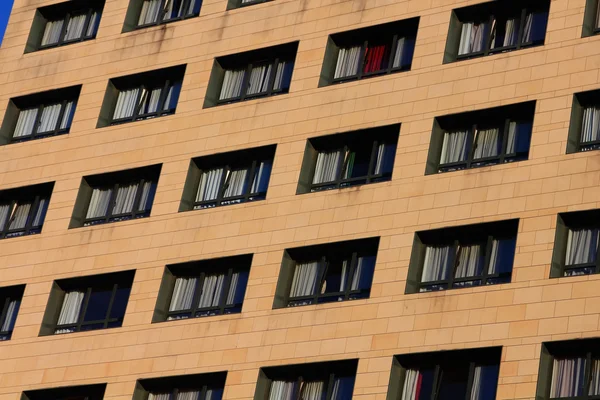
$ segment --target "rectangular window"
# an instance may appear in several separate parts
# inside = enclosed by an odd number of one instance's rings
[[[331,35],[328,41],[319,86],[392,73],[409,70],[411,66],[419,20],[419,17],[363,28]]]
[[[518,220],[502,221],[438,229],[416,233],[412,253],[407,284],[407,293],[436,291],[457,288],[497,284],[510,282],[511,278],[516,247],[516,240],[518,225]]]
[[[101,0],[83,1],[85,0],[74,0],[39,8],[36,12],[27,44],[26,53],[39,50],[70,44],[87,40],[94,39],[96,35],[105,1]]]
[[[228,0],[227,9],[228,10],[249,6],[266,2],[273,0]]]
[[[351,400],[355,381],[358,360],[344,360],[338,361],[313,363],[261,368],[254,399],[259,400],[265,399],[278,400]]]
[[[441,351],[425,353],[400,355],[394,357],[390,381],[388,398],[395,398],[401,400],[454,400],[458,399],[481,400],[496,399],[501,353],[501,347],[477,348],[476,349]]]
[[[119,327],[122,325],[131,289],[135,271],[122,272],[58,280],[54,282],[44,317],[40,335],[61,334]]]
[[[535,110],[535,100],[527,103],[522,103],[456,114],[435,118],[430,145],[426,174],[446,172],[524,160],[528,158]]]
[[[0,131],[0,143],[18,142],[69,133],[76,106],[82,85],[32,94],[10,99]]]
[[[215,372],[210,373],[188,375],[170,376],[138,380],[136,386],[134,393],[133,400],[222,400],[227,372]]]
[[[245,293],[252,259],[252,254],[207,260],[197,261],[167,266],[162,281],[154,316],[153,322],[228,314],[240,313],[242,308]]]
[[[0,239],[37,234],[41,233],[54,183],[47,183],[42,184],[0,191]]]
[[[319,137],[308,140],[304,157],[297,194],[303,193],[342,188],[359,185],[387,181],[391,179],[400,128],[398,124],[389,126],[365,129],[351,132]]]
[[[448,62],[500,53],[544,44],[550,4],[549,0],[528,0],[522,1],[510,0],[499,2],[491,1],[484,3],[453,10],[447,43],[444,62]]]
[[[83,177],[72,220],[71,227],[87,226],[148,217],[149,218],[155,196],[161,165],[152,166],[85,177]]]
[[[285,251],[276,291],[274,308],[291,307],[330,302],[369,298],[379,243],[379,238],[369,238],[288,249]]]
[[[25,285],[17,285],[19,286],[4,287],[0,289],[0,341],[10,340],[11,338],[21,303],[25,287]]]
[[[191,161],[182,199],[180,211],[194,210],[261,200],[265,200],[271,174],[275,150],[275,145],[195,158]]]
[[[585,0],[585,11],[584,15],[582,37],[586,37],[594,35],[600,33],[600,2],[597,0]]]
[[[595,90],[591,91],[583,92],[574,95],[569,130],[567,146],[567,153],[573,153],[600,149],[600,101],[597,99],[600,94],[600,90]]]
[[[298,42],[286,44],[220,57],[215,60],[208,87],[204,107],[209,107],[217,105],[286,93],[289,89],[297,50]]]
[[[537,392],[537,399],[590,400],[600,398],[600,339],[577,339],[573,340],[543,343]]]
[[[73,386],[23,391],[21,396],[21,400],[102,400],[106,389],[106,383],[98,384],[77,386]]]
[[[127,32],[135,29],[148,27],[199,16],[202,0],[130,0],[123,31]]]

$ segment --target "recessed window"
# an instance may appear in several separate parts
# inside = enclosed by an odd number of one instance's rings
[[[583,24],[583,29],[582,36],[585,37],[594,35],[600,33],[600,4],[598,0],[586,0],[585,5],[585,10]]]
[[[123,32],[133,31],[132,30],[181,20],[199,16],[202,0],[130,0],[126,16]]]
[[[134,276],[134,271],[122,272],[58,280],[54,282],[45,312],[40,335],[63,334],[84,331],[113,328],[122,326]]]
[[[342,188],[365,184],[387,181],[391,179],[400,127],[398,124],[383,127],[373,128],[309,139],[306,146],[297,193],[303,193]]]
[[[37,234],[41,233],[53,188],[55,183],[42,184],[0,191],[0,239]]]
[[[136,387],[134,393],[133,400],[222,400],[227,372],[216,372],[210,373],[188,375],[170,376],[157,378],[141,379],[137,381]]]
[[[228,0],[227,9],[228,10],[249,6],[253,5],[268,2],[273,0]]]
[[[291,307],[331,302],[368,298],[370,293],[376,258],[380,238],[370,238],[302,247],[285,250],[275,295],[274,308]]]
[[[319,86],[323,86],[336,83],[409,70],[411,67],[419,18],[414,18],[363,28],[331,35],[328,41]]]
[[[485,56],[544,44],[550,4],[549,0],[508,0],[506,1],[492,1],[456,9],[452,13],[444,60],[445,63],[464,59]]]
[[[559,214],[557,224],[551,271],[551,277],[575,276],[600,273],[600,267],[598,253],[598,247],[600,231],[600,210],[586,210]]]
[[[77,101],[79,97],[81,85],[67,88],[54,90],[13,98],[9,102],[0,131],[0,143],[18,142],[69,133],[74,115]]]
[[[569,130],[567,146],[567,153],[587,151],[600,149],[600,100],[598,100],[600,95],[600,90],[591,91],[578,93],[574,95]]]
[[[524,160],[528,159],[535,107],[535,101],[456,114],[435,118],[430,144],[426,174],[446,172]]]
[[[204,105],[205,108],[217,105],[286,93],[288,92],[299,42],[285,44],[217,58],[214,63]]]
[[[106,389],[106,384],[95,384],[91,385],[73,386],[54,388],[23,391],[21,396],[21,400],[102,400]]]
[[[246,289],[252,259],[252,255],[237,256],[191,262],[167,266],[163,278],[154,315],[153,322],[228,314],[240,313]]]
[[[114,78],[109,81],[97,127],[120,124],[170,115],[175,113],[179,98],[186,66],[180,66],[167,68],[118,78]]]
[[[317,400],[351,400],[353,392],[358,360],[344,360],[338,361],[313,363],[261,368],[255,394],[254,400],[268,399],[273,400],[299,400],[304,399]]]
[[[94,39],[97,32],[105,0],[94,0],[90,1],[76,0],[56,4],[40,8],[36,11],[26,48],[25,53],[70,44],[87,40]]]
[[[424,353],[400,355],[394,357],[390,378],[388,399],[409,400],[454,400],[458,399],[485,400],[496,399],[501,353],[501,347],[491,347],[463,350],[440,351]]]
[[[498,284],[510,282],[512,273],[518,225],[518,220],[502,221],[438,229],[427,231],[417,232],[415,236],[408,275],[406,293],[425,292],[467,287]]]
[[[541,400],[552,399],[575,400],[591,400],[600,398],[600,339],[580,339],[543,343],[542,350],[536,398]]]
[[[161,168],[161,164],[152,166],[85,177],[83,178],[77,199],[70,227],[89,226],[133,219],[149,217],[154,199]]]
[[[25,287],[25,285],[17,285],[19,286],[4,287],[0,289],[0,341],[3,341],[11,339],[12,334],[21,303]]]
[[[265,200],[272,169],[275,150],[275,145],[195,158],[191,160],[188,174],[179,211],[196,210],[253,201]]]

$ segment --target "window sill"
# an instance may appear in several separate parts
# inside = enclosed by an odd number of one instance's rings
[[[256,0],[246,3],[241,3],[241,2],[237,5],[233,7],[228,7],[227,6],[226,11],[234,11],[239,9],[243,9],[249,7],[261,4],[268,3],[273,1],[275,0]]]
[[[51,138],[69,134],[69,130],[67,130],[67,131],[55,133],[36,135],[38,136],[33,136],[29,135],[25,137],[11,138],[9,142],[5,144],[8,145],[13,144],[24,143],[34,141]]]
[[[484,58],[492,56],[510,53],[517,51],[525,50],[538,47],[544,46],[545,39],[543,42],[534,44],[524,45],[518,48],[501,50],[494,50],[487,53],[483,53],[479,52],[471,55],[472,54],[456,55],[452,59],[444,61],[443,64],[447,64],[469,60]]]
[[[54,49],[58,49],[82,43],[91,41],[96,39],[96,35],[92,37],[86,38],[53,45],[49,45],[32,49],[29,51],[25,50],[24,55],[35,53],[37,53],[48,50]]]
[[[319,85],[318,87],[325,87],[332,86],[354,82],[359,82],[364,80],[368,80],[372,78],[379,78],[404,72],[410,72],[412,65],[396,68],[389,71],[382,71],[370,73],[360,76],[354,76],[339,78],[332,78],[327,82]]]
[[[118,327],[110,327],[91,330],[71,332],[66,333],[56,334],[54,332],[50,333],[41,333],[37,336],[42,337],[71,337],[71,335],[84,334],[88,334],[92,335],[94,334],[98,335],[107,330],[111,330],[120,329],[124,327],[122,325]],[[57,329],[55,326],[54,330]]]
[[[376,182],[364,183],[353,185],[349,185],[341,187],[332,187],[322,186],[316,190],[314,190],[311,188],[307,191],[297,191],[296,195],[312,194],[315,195],[319,193],[339,193],[343,191],[357,191],[364,187],[370,187],[374,185],[381,184],[385,184],[393,181],[391,176]]]
[[[200,13],[163,21],[141,25],[137,25],[131,28],[122,30],[122,33],[137,32],[150,28],[157,27],[187,20],[199,17]]]

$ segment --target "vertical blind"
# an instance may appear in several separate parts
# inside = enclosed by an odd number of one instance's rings
[[[129,118],[136,116],[145,116],[174,110],[177,104],[181,83],[170,84],[166,87],[161,87],[149,89],[144,87],[140,87],[119,91],[115,108],[113,115],[113,121]],[[162,106],[160,105],[164,89],[167,90],[166,97]]]
[[[74,324],[78,322],[82,304],[85,296],[84,291],[72,291],[66,292],[64,297],[57,324],[57,329],[55,330],[55,334],[69,333],[75,331],[76,327],[60,328],[61,325],[67,325]]]
[[[0,332],[12,332],[16,319],[17,314],[20,307],[21,300],[11,300],[8,304],[4,320],[0,321]],[[0,341],[6,340],[11,336],[7,335],[0,335]]]
[[[407,369],[405,373],[404,384],[403,384],[401,400],[415,400],[428,399],[431,397],[432,373],[425,373],[418,369]],[[485,385],[490,385],[494,382],[486,382],[484,376],[486,367],[481,365],[475,365],[472,374],[472,383],[468,397],[469,400],[489,400],[490,390],[486,390]],[[443,371],[437,383],[438,387],[442,386],[440,381],[443,379]],[[460,387],[461,383],[467,382],[452,382]],[[462,397],[458,397],[456,398],[465,399]]]
[[[201,400],[201,390],[178,390],[174,400]],[[165,393],[157,393],[151,392],[148,396],[148,400],[170,400],[172,393],[169,392]],[[213,389],[207,389],[203,400],[211,400],[213,395]]]
[[[74,101],[69,101],[65,103],[58,103],[41,106],[41,114],[38,121],[38,114],[40,111],[40,107],[25,109],[20,111],[12,138],[21,138],[32,135],[49,133],[55,131],[61,131],[70,128],[71,123],[74,111]]]
[[[250,69],[248,79],[245,78],[248,73],[248,68],[232,69],[226,69],[219,97],[219,100],[224,100],[235,99],[243,95],[248,96],[265,94],[269,91],[273,66],[275,64],[261,64],[263,65],[254,66]],[[276,91],[288,89],[292,71],[293,63],[289,61],[279,61],[276,65],[273,81],[272,91]]]
[[[27,223],[31,220],[31,228],[40,228],[44,221],[48,205],[48,198],[41,198],[38,203],[37,208],[34,209],[35,200],[29,200],[19,201],[8,203],[0,204],[0,226],[4,232],[4,230],[13,231],[25,229],[27,227]]]
[[[140,182],[121,185],[118,186],[114,202],[111,206],[110,202],[113,196],[114,187],[105,187],[93,188],[90,201],[86,215],[86,219],[90,219],[108,216],[109,209],[111,210],[110,215],[115,216],[141,211],[147,211],[151,209],[156,182],[150,181],[145,181],[142,186]],[[136,199],[138,195],[138,191],[142,191],[139,195],[139,202],[136,208]]]
[[[392,44],[367,44],[364,50],[364,56],[361,58],[363,54],[363,45],[360,45],[340,48],[334,73],[334,79],[352,77],[357,75],[361,72],[366,73],[372,73],[387,69],[389,65],[389,58],[393,55],[393,59],[391,65],[392,69],[399,68],[410,64],[412,55],[405,44],[407,40],[404,36],[397,40],[394,48],[392,50]]]
[[[55,45],[62,41],[71,41],[93,36],[96,32],[99,20],[99,13],[96,11],[92,11],[86,29],[86,21],[88,21],[88,13],[69,16],[63,38],[61,40],[61,36],[65,22],[65,19],[56,20],[47,22],[44,31],[41,42],[41,46],[46,46]]]
[[[600,108],[595,106],[591,106],[589,107],[585,107],[583,111],[582,127],[581,131],[580,142],[583,144],[600,140]]]
[[[555,358],[553,363],[552,380],[550,391],[550,398],[556,398],[583,396],[586,385],[585,378],[586,362],[586,358],[580,357],[572,357],[570,358]],[[596,358],[592,358],[590,371],[588,395],[600,395],[600,359]]]
[[[156,23],[165,20],[175,19],[195,14],[196,10],[196,3],[201,0],[191,0],[186,8],[184,0],[144,0],[138,20],[138,26]]]
[[[585,228],[583,229],[569,229],[568,234],[566,252],[565,265],[569,266],[573,265],[593,263],[596,261],[600,230],[596,228]]]

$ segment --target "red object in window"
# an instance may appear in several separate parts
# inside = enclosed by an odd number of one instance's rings
[[[420,392],[422,384],[422,379],[423,375],[419,372],[419,374],[416,388],[415,393],[415,400],[419,400],[420,396]]]
[[[376,72],[384,69],[383,63],[386,52],[386,45],[380,45],[371,47],[369,45],[366,50],[365,59],[365,63],[363,72],[366,73]]]

